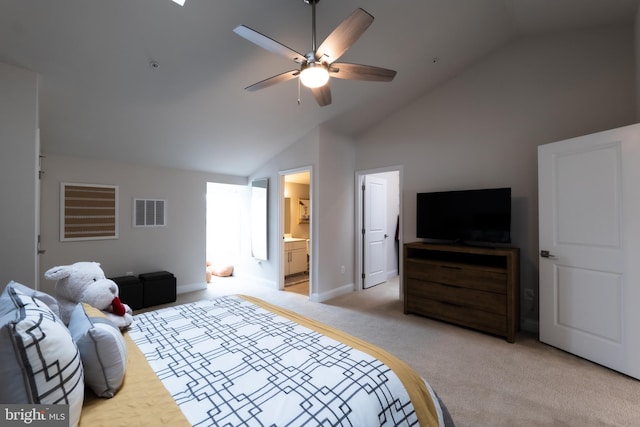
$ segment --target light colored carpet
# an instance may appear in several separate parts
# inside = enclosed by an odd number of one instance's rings
[[[403,314],[397,279],[363,291],[342,296],[323,303],[311,303],[306,296],[291,292],[283,292],[246,283],[237,278],[218,278],[208,285],[208,290],[179,295],[178,303],[186,302],[228,294],[245,294],[255,296],[323,322],[382,347],[404,360],[429,381],[448,408],[457,426],[640,426],[640,382],[539,342],[536,337],[526,333],[519,333],[514,344],[509,344],[503,339],[417,316]]]

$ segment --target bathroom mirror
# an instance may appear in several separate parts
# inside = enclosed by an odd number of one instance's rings
[[[268,190],[268,178],[253,180],[251,186],[251,252],[253,257],[257,259],[264,260],[268,260],[267,253],[267,232],[268,216],[267,212]]]

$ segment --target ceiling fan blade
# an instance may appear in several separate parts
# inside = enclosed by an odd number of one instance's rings
[[[298,76],[300,72],[299,70],[291,70],[271,77],[256,83],[245,88],[245,90],[250,91],[255,91],[286,81],[290,80]]]
[[[335,61],[345,53],[359,38],[370,25],[373,21],[374,17],[364,10],[359,7],[337,27],[333,31],[322,43],[316,52],[316,59],[324,62],[331,63]]]
[[[331,93],[329,83],[317,88],[312,88],[311,90],[319,106],[325,106],[331,104]]]
[[[237,34],[251,42],[271,52],[285,57],[299,63],[305,62],[306,60],[305,56],[278,42],[244,25],[239,25],[232,30]]]
[[[396,75],[396,71],[388,69],[366,65],[343,63],[332,63],[329,69],[330,76],[343,79],[373,81],[381,81],[385,82],[392,81]]]

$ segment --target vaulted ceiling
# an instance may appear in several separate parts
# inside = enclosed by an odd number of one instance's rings
[[[639,0],[321,0],[317,5],[317,35],[319,43],[356,8],[362,7],[375,17],[375,22],[340,60],[394,69],[398,72],[392,83],[331,80],[333,103],[319,108],[308,89],[299,87],[296,79],[252,93],[242,88],[273,75],[296,68],[296,64],[250,43],[231,31],[239,24],[247,25],[303,54],[311,50],[311,8],[302,0],[187,0],[183,8],[168,0],[0,0],[0,61],[38,72],[41,139],[43,153],[77,156],[245,176],[322,122],[345,134],[355,136],[390,113],[417,98],[482,57],[520,36],[604,25],[632,25]]]

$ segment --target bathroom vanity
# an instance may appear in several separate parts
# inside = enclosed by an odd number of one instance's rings
[[[287,237],[284,241],[285,276],[301,273],[307,271],[307,239]]]

